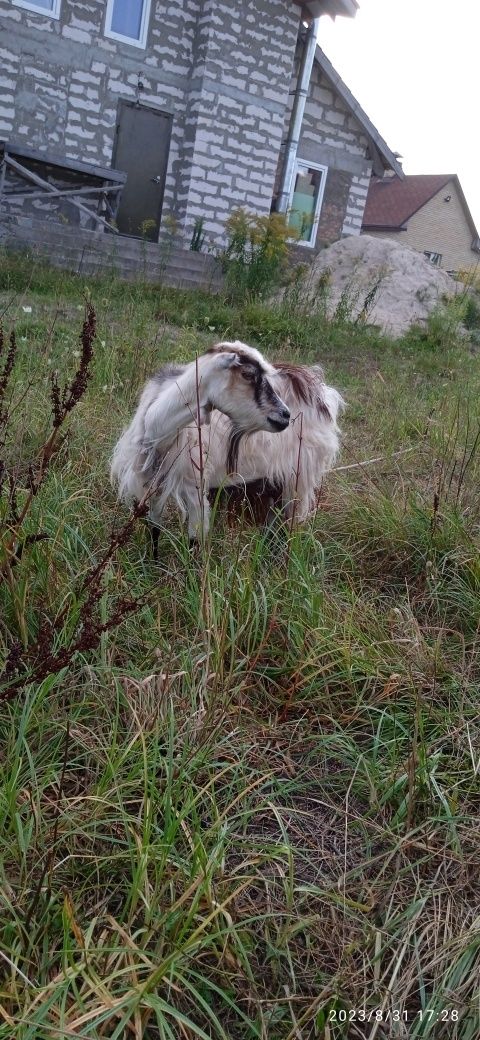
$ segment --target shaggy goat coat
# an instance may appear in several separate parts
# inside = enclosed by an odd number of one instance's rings
[[[338,413],[343,404],[340,393],[325,384],[321,367],[280,365],[268,368],[268,383],[291,413],[291,423],[281,434],[261,429],[251,433],[246,422],[243,427],[216,408],[201,419],[200,430],[197,422],[189,422],[166,444],[145,444],[145,414],[164,384],[180,379],[184,368],[163,369],[145,388],[133,421],[118,443],[112,465],[112,476],[119,486],[119,495],[123,500],[140,499],[150,490],[150,519],[157,524],[168,501],[175,502],[183,517],[188,517],[190,533],[199,527],[208,530],[209,513],[208,492],[211,488],[247,484],[262,478],[281,487],[284,514],[302,522],[316,507],[318,492],[325,474],[333,466],[339,447]]]
[[[204,463],[204,481],[206,489],[246,485],[263,480],[282,489],[281,493],[284,516],[288,518],[294,514],[296,521],[302,522],[317,509],[319,491],[325,475],[333,466],[338,455],[340,431],[337,422],[339,412],[345,403],[338,391],[324,383],[323,372],[320,366],[311,367],[282,365],[277,367],[276,376],[271,379],[272,384],[290,410],[292,418],[290,425],[279,437],[263,431],[240,438],[236,451],[230,450],[226,458],[226,447],[231,437],[228,420],[217,412],[212,418],[209,431],[202,432]],[[194,454],[198,446],[197,431],[188,427],[189,452]],[[188,480],[188,465],[181,465],[182,479]]]

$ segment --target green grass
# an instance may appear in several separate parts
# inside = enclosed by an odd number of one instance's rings
[[[400,1037],[476,1040],[479,1034],[480,899],[479,862],[480,577],[478,485],[480,466],[474,443],[480,420],[480,359],[468,340],[434,329],[393,343],[374,330],[252,303],[234,307],[205,295],[70,276],[4,258],[0,304],[6,331],[15,324],[20,350],[6,454],[26,484],[27,462],[49,424],[49,372],[56,368],[63,379],[74,372],[85,290],[97,306],[98,330],[94,374],[28,522],[50,538],[25,552],[15,571],[15,590],[0,588],[0,655],[12,638],[35,639],[41,619],[64,617],[54,636],[57,646],[67,645],[79,613],[78,589],[123,516],[106,482],[109,453],[145,377],[164,359],[186,359],[224,334],[257,343],[271,356],[323,361],[328,381],[346,393],[342,466],[382,456],[383,462],[333,473],[318,516],[283,542],[270,544],[258,530],[227,527],[220,513],[204,552],[192,557],[175,516],[161,537],[159,565],[151,562],[140,525],[106,571],[99,610],[107,618],[122,595],[143,597],[138,612],[101,638],[98,651],[78,655],[72,666],[0,707],[0,1040],[48,1040],[55,1037],[255,1040]]]

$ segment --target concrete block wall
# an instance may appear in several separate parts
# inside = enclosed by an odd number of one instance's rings
[[[0,133],[33,148],[104,166],[111,165],[115,136],[118,100],[136,100],[139,73],[143,82],[142,103],[174,115],[163,212],[176,215],[178,182],[180,178],[185,116],[192,66],[192,57],[200,0],[184,0],[180,3],[153,0],[146,50],[103,36],[107,0],[62,0],[60,18],[56,20],[15,6],[10,0],[0,0],[0,59],[8,93],[8,105],[0,101]]]
[[[54,266],[85,276],[108,272],[122,279],[140,281],[155,282],[180,288],[199,288],[215,292],[223,286],[223,277],[219,266],[213,256],[175,247],[170,243],[154,243],[133,238],[100,233],[80,228],[73,229],[32,217],[15,216],[3,219],[0,226],[0,247],[14,252],[20,250],[26,253],[30,259],[43,260]]]
[[[269,213],[284,127],[284,114],[287,103],[301,13],[300,5],[279,0],[260,0],[240,5],[237,0],[203,0],[198,26],[192,87],[187,111],[184,153],[184,168],[190,172],[183,197],[186,229],[192,229],[195,219],[208,213],[204,228],[213,240],[222,241],[225,218],[235,207],[242,206],[261,214]]]
[[[237,204],[268,214],[284,124],[301,11],[300,4],[283,0],[153,0],[146,50],[103,36],[107,0],[62,0],[59,20],[15,6],[12,0],[0,0],[0,134],[30,147],[105,166],[111,165],[119,99],[136,100],[139,74],[143,84],[140,102],[174,115],[162,217],[173,216],[178,222],[180,238],[189,243],[196,217],[204,216],[206,233],[215,244],[222,242],[225,218]]]

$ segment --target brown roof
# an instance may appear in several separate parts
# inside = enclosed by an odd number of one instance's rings
[[[371,228],[398,229],[404,226],[408,219],[422,207],[453,179],[455,175],[410,175],[401,180],[397,177],[388,177],[371,181],[363,218],[363,229]]]

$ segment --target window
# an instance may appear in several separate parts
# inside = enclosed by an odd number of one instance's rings
[[[134,46],[144,48],[146,45],[150,10],[150,0],[108,0],[105,25],[105,36],[128,43]]]
[[[436,252],[428,251],[424,251],[424,255],[430,262],[436,266],[441,266],[442,256],[443,255]]]
[[[60,16],[60,12],[61,0],[13,0],[14,5],[38,13],[42,13],[50,17],[58,19]]]
[[[327,173],[327,167],[297,160],[294,170],[288,208],[288,223],[298,231],[300,244],[314,246],[317,232]]]

